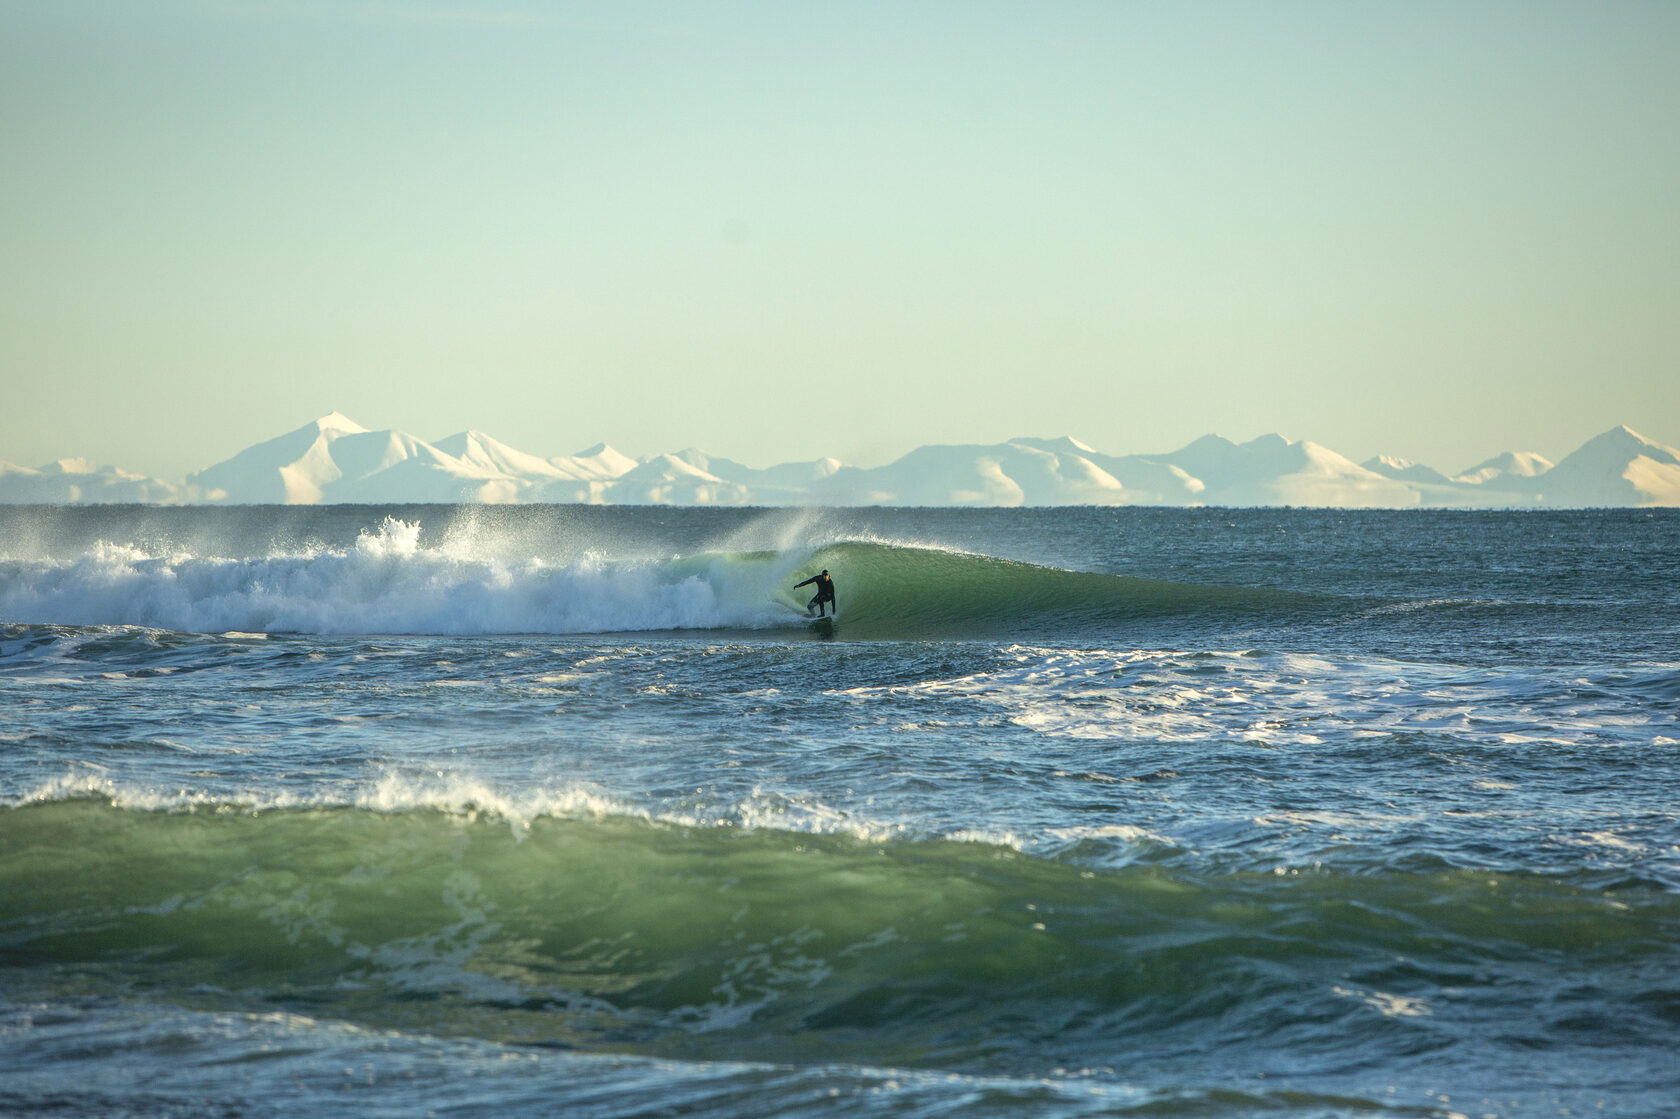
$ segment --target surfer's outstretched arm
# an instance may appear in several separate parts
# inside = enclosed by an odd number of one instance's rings
[[[815,583],[818,577],[814,576],[801,582],[795,584],[794,589]]]

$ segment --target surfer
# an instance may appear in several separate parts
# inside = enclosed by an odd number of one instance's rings
[[[837,608],[833,582],[827,570],[823,569],[819,574],[796,584],[794,589],[813,584],[816,586],[816,593],[806,607],[809,615],[816,608],[819,617],[823,616],[824,604],[832,606],[837,614]]]

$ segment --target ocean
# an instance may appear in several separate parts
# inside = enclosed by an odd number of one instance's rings
[[[604,1116],[1652,1116],[1680,1114],[1680,511],[1476,512],[1179,509],[851,510],[333,505],[309,508],[18,507],[0,510],[0,1113],[83,1116],[506,1115]],[[832,636],[811,630],[795,583],[825,567],[835,576],[839,617]]]

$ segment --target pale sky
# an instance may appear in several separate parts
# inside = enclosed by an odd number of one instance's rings
[[[331,411],[431,439],[474,427],[533,454],[568,454],[601,440],[638,456],[692,446],[758,466],[829,455],[872,466],[921,445],[1071,434],[1108,453],[1166,452],[1210,431],[1243,440],[1274,431],[1361,459],[1388,452],[1453,472],[1506,449],[1557,457],[1618,422],[1680,446],[1680,3],[1236,2],[562,3],[368,0],[0,0],[0,459],[29,466],[73,454],[172,479]]]

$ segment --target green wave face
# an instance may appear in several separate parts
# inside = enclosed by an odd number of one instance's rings
[[[1302,610],[1313,605],[1308,595],[1258,589],[1192,585],[1114,575],[1063,570],[981,555],[887,544],[843,543],[816,550],[799,570],[828,568],[836,579],[841,625],[848,636],[902,638],[1081,634],[1141,619],[1190,614],[1258,614]]]
[[[1584,972],[1636,1007],[1653,969],[1671,968],[1680,927],[1680,898],[1636,891],[1616,898],[1546,882],[1468,872],[1197,876],[1144,866],[1104,872],[989,845],[944,841],[875,843],[834,836],[670,826],[623,818],[539,819],[518,830],[505,821],[422,810],[388,814],[352,808],[159,813],[82,800],[0,809],[0,952],[7,984],[25,998],[123,991],[176,1004],[255,1011],[286,1009],[373,1026],[507,1041],[703,1059],[981,1065],[1029,1050],[1087,1064],[1204,1045],[1273,1045],[1280,1031],[1326,1046],[1375,1031],[1432,1030],[1435,1044],[1450,1004],[1458,1021],[1555,995]]]

